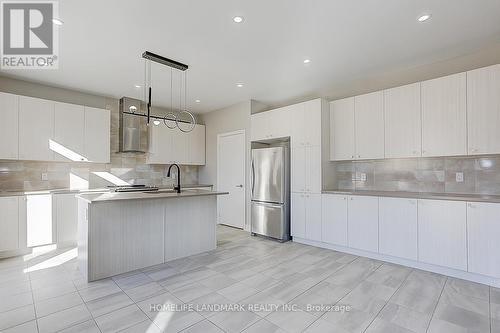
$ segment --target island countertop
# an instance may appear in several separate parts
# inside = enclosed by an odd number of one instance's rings
[[[177,193],[171,190],[163,190],[148,192],[111,192],[91,193],[87,193],[76,195],[77,198],[84,200],[89,203],[105,202],[125,200],[133,200],[156,199],[166,199],[188,197],[222,195],[230,194],[228,192],[224,192],[196,189],[188,189],[186,190],[182,190],[181,193]]]

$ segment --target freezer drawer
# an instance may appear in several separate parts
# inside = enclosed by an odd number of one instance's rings
[[[266,236],[282,240],[289,240],[289,228],[286,205],[282,204],[265,203],[252,201],[251,206],[251,232],[257,234]]]

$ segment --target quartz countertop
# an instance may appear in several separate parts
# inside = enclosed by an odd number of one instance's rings
[[[347,195],[366,196],[389,197],[419,199],[449,200],[456,201],[485,202],[500,203],[500,195],[467,194],[443,193],[417,192],[393,191],[369,191],[365,190],[361,191],[337,190],[323,190],[322,193],[332,194]]]
[[[34,191],[11,190],[0,191],[0,197],[20,196],[31,195],[59,194],[80,194],[84,193],[105,192],[111,192],[111,188],[104,188],[82,189],[59,188],[59,189],[33,190]],[[209,187],[214,187],[210,184],[181,184],[181,188],[186,189],[191,189]],[[172,186],[157,186],[161,190],[168,189],[172,189]]]
[[[166,199],[188,197],[220,195],[230,194],[227,192],[222,192],[198,189],[188,189],[180,191],[182,193],[176,193],[175,191],[163,190],[148,192],[116,192],[94,193],[86,193],[78,194],[76,197],[91,203],[105,202],[127,200],[161,199]]]

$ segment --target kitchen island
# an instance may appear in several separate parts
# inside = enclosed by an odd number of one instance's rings
[[[180,193],[164,190],[153,192],[111,193],[90,193],[77,195],[78,201],[78,261],[81,272],[86,276],[88,281],[92,281],[163,263],[172,260],[216,249],[216,234],[217,196],[229,193],[192,189],[184,190]]]

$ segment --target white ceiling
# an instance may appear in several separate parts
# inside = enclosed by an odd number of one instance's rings
[[[467,54],[500,42],[500,0],[293,0],[152,0],[148,1],[130,0],[65,0],[59,2],[60,17],[65,23],[60,29],[60,70],[3,71],[2,75],[10,76],[117,98],[123,96],[140,97],[140,89],[135,89],[134,84],[143,84],[143,72],[142,51],[148,50],[188,64],[188,105],[197,112],[207,112],[253,98],[268,105],[279,105],[308,96],[337,96],[329,87],[340,87],[343,83],[373,77],[378,73],[419,66]],[[153,103],[160,106],[170,106],[169,87],[166,82],[158,83],[158,77],[167,78],[167,70],[153,70]],[[417,23],[417,17],[424,12],[432,12],[432,19],[424,23]],[[244,23],[236,24],[231,20],[236,15],[244,16]],[[236,88],[236,82],[244,82],[244,88]],[[309,65],[302,64],[305,58],[312,59]],[[196,104],[194,99],[200,99],[202,103]]]

